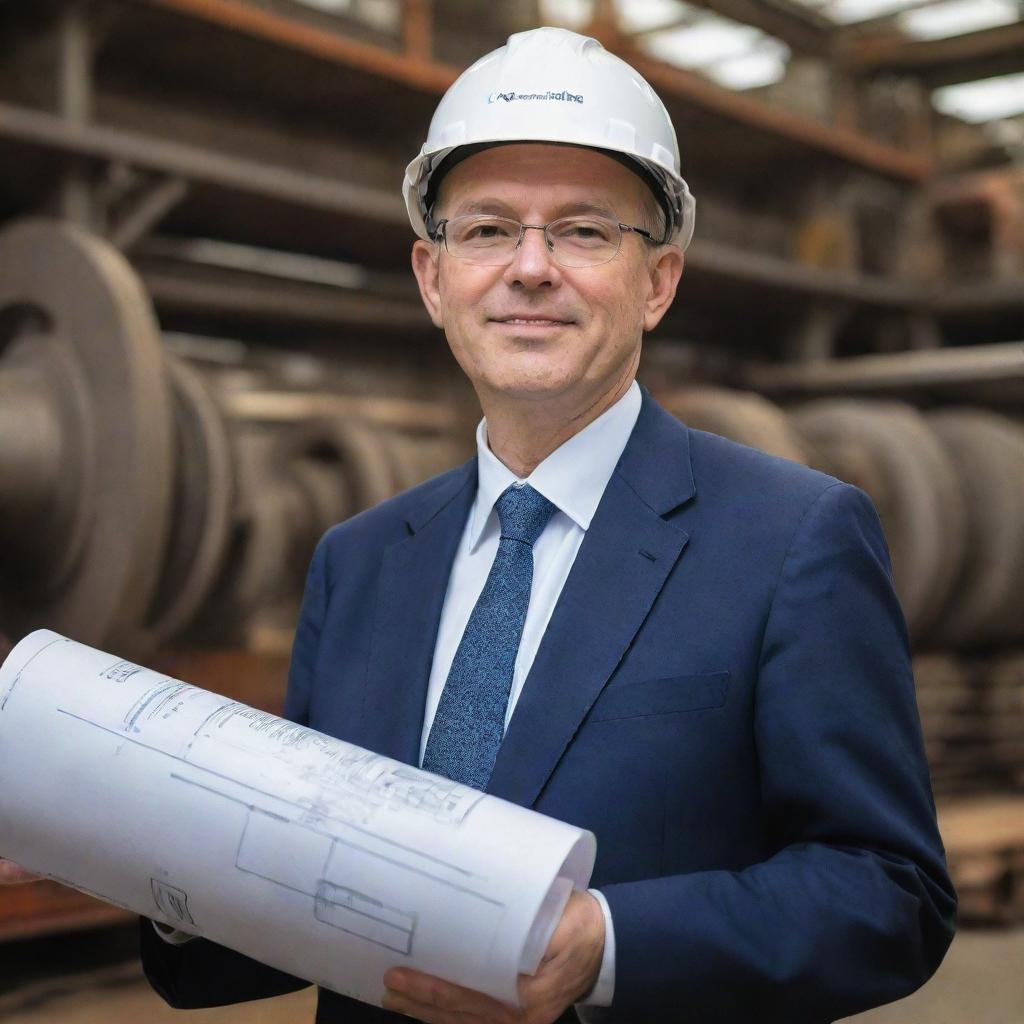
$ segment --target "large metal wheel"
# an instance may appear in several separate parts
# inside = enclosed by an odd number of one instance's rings
[[[659,397],[663,405],[674,415],[693,428],[717,434],[767,453],[806,465],[808,461],[806,447],[782,410],[766,399],[754,393],[711,387],[696,387],[681,389]]]
[[[140,282],[123,257],[108,244],[71,225],[41,220],[17,222],[0,233],[0,565],[0,628],[14,638],[43,625],[91,645],[123,646],[141,625],[155,591],[167,537],[173,462],[171,405],[156,318]]]
[[[956,469],[958,483],[967,505],[967,554],[954,589],[934,629],[936,638],[960,647],[1024,639],[1024,429],[1005,417],[981,410],[964,408],[939,411],[929,416],[929,423],[942,442]]]
[[[384,435],[396,469],[398,489],[405,490],[446,471],[465,461],[462,457],[462,447],[454,437],[444,434],[419,434],[391,429]]]
[[[266,450],[264,470],[277,478],[288,481],[307,497],[309,527],[317,532],[314,541],[330,526],[390,498],[400,490],[393,454],[387,441],[387,432],[377,426],[352,418],[319,415],[299,422],[277,426]]]
[[[862,450],[865,479],[847,479],[869,492],[879,512],[891,552],[895,585],[911,632],[916,639],[924,635],[949,596],[962,564],[965,548],[966,509],[953,465],[921,414],[908,404],[828,399],[811,403],[792,412],[793,422],[815,450],[826,452],[827,468],[833,471],[837,465],[856,466],[847,454],[853,446]]]
[[[160,646],[182,631],[190,622],[217,582],[230,539],[235,495],[231,448],[224,418],[200,373],[177,358],[167,355],[167,365],[173,390],[176,454],[170,533],[159,584],[143,628],[134,639],[133,650],[149,650]]]

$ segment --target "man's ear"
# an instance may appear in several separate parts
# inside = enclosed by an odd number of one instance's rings
[[[413,245],[411,257],[413,271],[418,284],[422,300],[431,319],[436,327],[443,328],[439,280],[439,247],[433,243],[418,239]]]
[[[677,246],[666,243],[652,259],[650,270],[651,289],[646,301],[644,311],[644,331],[651,331],[658,324],[673,301],[683,271],[684,257],[682,250]]]

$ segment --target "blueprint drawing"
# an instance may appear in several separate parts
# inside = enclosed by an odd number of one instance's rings
[[[0,669],[0,856],[177,929],[224,944],[265,963],[378,1006],[384,994],[382,976],[389,967],[404,964],[515,1004],[517,975],[535,972],[572,889],[587,887],[596,852],[593,834],[40,629],[19,642]]]

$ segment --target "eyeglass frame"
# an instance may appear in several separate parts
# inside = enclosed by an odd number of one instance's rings
[[[510,252],[508,263],[474,264],[478,266],[506,266],[512,263],[525,238],[525,233],[527,229],[541,230],[544,234],[544,240],[553,259],[555,255],[555,243],[548,238],[547,231],[550,225],[559,221],[576,219],[571,215],[556,218],[542,225],[532,225],[498,214],[470,214],[462,216],[484,219],[503,220],[520,225],[519,237]],[[587,269],[609,263],[621,250],[622,232],[636,233],[654,245],[667,244],[665,240],[659,241],[649,230],[617,221],[613,218],[598,216],[597,218],[617,225],[620,230],[619,246],[608,258],[597,263],[587,264],[577,267],[567,266],[554,259],[556,263],[566,269]],[[448,240],[444,228],[450,221],[458,218],[444,218],[437,222],[429,236],[434,243],[443,242],[445,251],[454,258],[469,261],[467,257],[461,257],[451,252],[448,246]]]

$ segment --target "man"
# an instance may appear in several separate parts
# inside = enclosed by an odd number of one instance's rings
[[[384,1012],[321,992],[317,1021],[392,1021],[396,1012],[433,1023],[587,1020],[821,1024],[909,993],[932,974],[950,942],[955,901],[943,861],[913,698],[906,639],[877,518],[864,494],[831,478],[682,426],[634,383],[642,335],[657,325],[674,297],[694,216],[668,115],[645,81],[593,41],[559,29],[522,33],[469,69],[442,100],[423,151],[407,172],[406,195],[414,228],[413,266],[424,303],[481,398],[478,458],[329,531],[314,555],[295,643],[285,712],[321,731],[442,773],[595,832],[599,852],[590,893],[574,893],[536,977],[521,979],[521,1010],[408,970],[391,970]],[[302,983],[199,939],[173,946],[145,927],[143,956],[153,985],[176,1006],[208,1005],[288,991]]]

